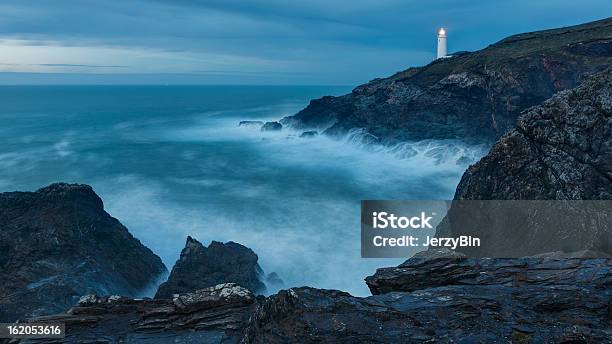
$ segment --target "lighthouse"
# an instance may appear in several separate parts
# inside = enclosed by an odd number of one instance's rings
[[[437,56],[438,59],[447,57],[447,41],[446,32],[444,28],[440,28],[438,32]]]

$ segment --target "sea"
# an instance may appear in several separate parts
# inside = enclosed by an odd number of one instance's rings
[[[189,234],[206,245],[213,241],[233,241],[251,248],[258,254],[260,265],[266,273],[275,272],[284,280],[284,287],[308,286],[343,290],[359,296],[370,295],[363,279],[378,268],[402,263],[401,259],[366,259],[360,257],[360,200],[387,200],[452,199],[457,184],[466,168],[485,153],[481,147],[471,147],[455,141],[420,141],[388,146],[375,145],[358,127],[342,138],[325,137],[299,138],[300,132],[285,128],[279,132],[261,132],[258,126],[238,127],[240,120],[270,121],[294,114],[307,105],[311,99],[350,92],[351,88],[344,86],[0,86],[0,191],[33,191],[54,182],[82,183],[91,185],[104,202],[105,210],[123,223],[134,236],[160,256],[169,270],[175,264]]]

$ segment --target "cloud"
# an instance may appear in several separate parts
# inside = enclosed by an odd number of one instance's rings
[[[125,68],[128,66],[114,65],[96,65],[76,64],[71,64],[51,63],[42,63],[40,64],[36,64],[37,66],[58,67],[76,67],[97,68]]]
[[[71,69],[116,68],[102,66],[126,66],[121,69],[131,73],[190,73],[204,70],[221,74],[230,74],[223,71],[239,71],[243,74],[291,75],[305,82],[357,83],[430,61],[434,57],[436,28],[441,25],[449,27],[449,50],[475,50],[513,33],[574,24],[600,18],[603,8],[611,8],[607,0],[586,0],[579,3],[572,2],[513,0],[502,2],[478,0],[466,1],[435,0],[426,2],[411,0],[312,0],[308,1],[260,0],[138,0],[124,1],[90,0],[4,0],[0,6],[0,39],[17,42],[22,46],[41,47],[32,64],[39,64],[39,70],[13,68],[9,71],[51,72],[58,68]],[[70,51],[79,50],[79,57],[49,61],[45,49],[52,55],[65,47],[60,56],[71,56]],[[10,53],[0,57],[0,63],[10,64]],[[85,49],[96,50],[93,62]]]

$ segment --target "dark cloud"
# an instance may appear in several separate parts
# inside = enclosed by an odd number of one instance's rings
[[[290,75],[305,82],[357,83],[431,60],[434,56],[436,28],[443,25],[449,28],[449,50],[476,50],[513,33],[576,24],[600,18],[612,9],[610,0],[586,0],[579,2],[548,0],[518,0],[496,1],[474,0],[439,0],[427,1],[405,0],[312,0],[308,1],[262,0],[4,0],[0,4],[0,39],[25,39],[30,45],[88,46],[168,52],[174,54],[178,64],[192,63],[189,70],[210,73],[224,74],[231,69],[246,74]],[[87,67],[114,68],[132,64],[111,60],[107,67],[82,61],[78,63],[65,63],[63,67]],[[212,64],[221,66],[218,71],[210,68]],[[173,69],[171,63],[160,68]],[[212,55],[216,56],[214,64],[209,61]]]

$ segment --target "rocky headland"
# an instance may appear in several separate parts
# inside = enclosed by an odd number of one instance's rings
[[[15,342],[74,343],[434,343],[612,343],[612,263],[608,246],[573,247],[572,252],[542,252],[555,246],[540,247],[536,256],[499,259],[471,258],[463,253],[429,249],[398,266],[379,269],[365,280],[373,295],[359,298],[342,291],[303,287],[286,289],[268,297],[254,295],[264,284],[254,251],[235,243],[215,243],[206,247],[190,237],[167,282],[160,286],[155,299],[135,297],[166,269],[159,258],[130,235],[126,228],[104,211],[102,202],[88,185],[54,184],[37,192],[0,193],[0,315],[4,321],[26,318],[30,321],[65,322],[68,335],[63,339],[11,341]],[[485,158],[467,170],[457,190],[456,200],[507,199],[561,200],[610,199],[611,81],[609,66],[612,61],[612,18],[573,27],[512,36],[478,52],[462,54],[357,87],[351,94],[312,101],[308,108],[278,125],[268,124],[271,130],[287,125],[302,129],[324,130],[326,134],[340,134],[354,128],[365,128],[369,136],[386,142],[430,138],[472,138],[480,142],[502,138]],[[527,243],[537,239],[541,233],[511,233]],[[554,227],[547,234],[572,235],[565,227]],[[604,240],[611,233],[587,232],[581,234]],[[506,247],[510,233],[494,233]],[[559,91],[567,90],[586,80],[580,87],[559,93],[540,106],[531,109]],[[273,274],[264,279],[270,283],[281,280]],[[516,118],[525,109],[515,130]]]
[[[54,184],[34,192],[9,192],[0,194],[0,322],[7,322],[34,316],[64,311],[76,303],[81,296],[93,293],[103,295],[118,294],[133,297],[137,297],[167,272],[166,268],[159,257],[133,237],[121,223],[104,211],[102,200],[96,195],[90,186],[74,184]]]
[[[612,259],[606,253],[587,251],[568,253],[557,252],[530,257],[502,259],[470,258],[459,252],[432,250],[421,253],[396,267],[378,269],[374,275],[365,279],[373,296],[357,297],[341,291],[302,287],[283,290],[268,297],[256,296],[248,289],[257,290],[262,285],[257,256],[246,247],[233,243],[214,243],[206,247],[189,237],[168,281],[159,288],[156,299],[136,299],[106,290],[93,289],[93,295],[84,295],[76,305],[64,312],[31,318],[27,321],[64,322],[68,327],[66,339],[16,340],[11,342],[78,343],[100,342],[155,343],[177,342],[188,343],[310,343],[333,342],[368,343],[417,343],[430,342],[453,343],[610,343],[612,336],[610,310],[612,295]],[[101,202],[88,186],[57,184],[35,193],[4,193],[6,209],[34,209],[25,222],[50,224],[37,229],[46,235],[57,232],[54,226],[74,217],[74,209],[98,209],[92,216],[94,220],[99,216],[118,222],[102,211]],[[582,92],[578,89],[560,94],[557,100],[567,96],[577,101],[567,106],[573,109],[577,104],[595,109],[589,113],[599,116],[601,106],[575,96],[580,94],[598,99],[608,97],[605,93]],[[588,80],[582,87],[610,88],[607,71]],[[23,198],[37,197],[49,195],[44,206],[24,207]],[[79,274],[71,276],[76,282],[89,275],[90,270],[79,270]],[[72,245],[88,245],[87,237],[81,236]],[[571,118],[555,110],[555,116],[566,119],[562,123],[572,123]],[[20,266],[5,265],[4,274],[13,275],[9,269],[19,270]],[[63,197],[72,190],[89,197]],[[503,182],[483,174],[482,179],[491,183]],[[97,277],[104,281],[115,272],[106,272]],[[142,254],[141,246],[132,246],[135,253]],[[19,217],[2,215],[20,224]],[[143,258],[130,255],[129,263]],[[65,305],[56,299],[55,310]],[[4,261],[13,261],[13,250]],[[590,140],[600,140],[591,131]],[[246,287],[229,282],[240,280]],[[81,229],[79,221],[70,228]],[[2,246],[10,239],[4,234]],[[18,286],[8,292],[20,292]],[[45,222],[50,215],[55,222]],[[547,111],[531,109],[540,114]]]
[[[381,143],[393,143],[399,141],[416,141],[426,139],[458,139],[469,142],[482,143],[491,143],[514,128],[519,114],[529,107],[540,104],[557,92],[575,87],[588,75],[612,65],[612,18],[571,27],[520,34],[506,38],[479,51],[459,54],[453,57],[437,60],[425,66],[408,69],[387,78],[376,79],[357,87],[349,94],[337,97],[328,96],[311,101],[306,108],[294,115],[280,120],[283,125],[302,130],[318,130],[330,135],[343,135],[355,128],[362,128]]]

